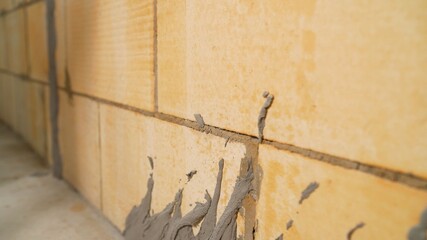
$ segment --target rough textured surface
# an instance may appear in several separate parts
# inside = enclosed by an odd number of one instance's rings
[[[59,128],[61,152],[63,163],[63,172],[64,178],[68,181],[86,198],[97,208],[101,208],[101,177],[99,131],[98,104],[90,100],[79,97],[74,97],[72,102],[69,101],[65,92],[60,91],[60,103]]]
[[[6,27],[7,45],[8,52],[7,53],[7,70],[19,74],[23,74],[28,73],[27,45],[26,42],[25,15],[24,10],[21,9],[13,12],[5,16]]]
[[[47,169],[43,169],[40,159],[26,144],[7,128],[2,124],[0,124],[0,187],[20,178],[24,176],[30,175],[36,172],[46,172],[47,174]]]
[[[195,202],[203,200],[206,188],[211,195],[214,191],[217,180],[218,163],[222,157],[225,163],[223,179],[223,186],[218,206],[218,214],[222,214],[233,190],[233,184],[239,174],[241,160],[245,157],[246,149],[244,144],[230,141],[224,149],[224,138],[202,133],[185,127],[140,115],[136,113],[111,106],[100,104],[101,130],[102,188],[103,211],[113,223],[123,230],[126,217],[134,205],[139,204],[147,190],[146,185],[151,169],[147,156],[152,157],[154,167],[153,176],[156,181],[156,186],[153,191],[153,198],[152,209],[157,213],[163,210],[165,206],[173,200],[177,191],[183,187],[182,212],[183,216],[194,208]],[[188,183],[186,174],[193,170],[197,170],[197,174]],[[126,139],[126,141],[117,141],[117,139]]]
[[[274,96],[268,92],[264,92],[263,95],[263,97],[267,99],[265,101],[261,108],[258,118],[258,142],[261,143],[263,139],[263,132],[265,127],[268,108],[269,109],[274,99]]]
[[[250,0],[246,1],[224,0],[192,1],[158,1],[158,71],[159,111],[193,120],[193,113],[199,113],[214,126],[257,136],[258,132],[256,119],[264,100],[258,95],[267,89],[276,97],[268,115],[268,124],[264,131],[265,138],[356,160],[399,171],[410,172],[427,178],[427,124],[427,89],[424,84],[427,71],[427,2],[423,0],[405,1],[376,1],[371,3],[348,1],[331,2],[310,0],[298,1],[271,0],[265,1]]]
[[[153,36],[153,1],[151,0],[121,2],[114,0],[96,0],[92,1],[80,0],[75,0],[66,2],[66,40],[68,67],[72,85],[74,90],[124,104],[149,110],[154,109]]]
[[[30,235],[33,240],[54,240],[61,239],[68,240],[82,239],[95,240],[100,239],[111,240],[116,239],[118,240],[123,239],[119,232],[91,206],[78,195],[70,189],[70,187],[49,175],[40,177],[34,176],[27,176],[6,185],[0,186],[0,237],[3,239],[26,240]]]
[[[217,223],[216,216],[217,206],[220,196],[224,165],[223,158],[219,163],[219,167],[216,186],[215,188],[214,199],[212,199],[208,192],[205,193],[205,203],[196,202],[196,206],[183,217],[181,212],[182,198],[182,190],[179,190],[173,202],[168,204],[163,211],[152,216],[150,214],[152,200],[152,194],[154,183],[152,176],[148,179],[146,195],[142,200],[140,205],[133,207],[126,220],[126,228],[124,232],[126,240],[141,240],[146,239],[159,240],[163,239],[168,240],[187,240],[191,239],[196,240],[232,240],[236,239],[237,231],[237,215],[239,210],[242,206],[242,202],[252,189],[253,171],[250,164],[246,174],[237,180],[232,194],[224,212]],[[197,235],[194,234],[192,227],[204,221]],[[171,215],[174,210],[174,216]]]
[[[44,87],[38,84],[24,81],[16,77],[0,74],[0,105],[1,117],[5,123],[6,123],[22,136],[23,139],[36,151],[39,156],[44,157],[46,156],[46,145],[44,96]]]
[[[48,43],[46,37],[47,39],[46,28],[46,10],[45,1],[40,1],[32,5],[27,8],[26,7],[27,21],[28,53],[29,65],[30,70],[29,75],[32,78],[43,81],[47,82],[49,69],[48,68],[48,54],[47,47]]]
[[[215,222],[225,212],[215,236],[234,239],[240,235],[251,236],[258,229],[258,239],[315,239],[330,235],[332,239],[359,238],[425,238],[425,226],[417,220],[425,201],[426,182],[427,93],[425,89],[427,24],[426,4],[423,0],[358,2],[344,1],[333,3],[317,0],[216,1],[134,0],[119,3],[114,0],[37,0],[11,13],[0,15],[0,117],[17,131],[40,154],[52,151],[55,140],[39,138],[52,128],[55,137],[56,128],[46,119],[57,117],[45,110],[57,103],[55,83],[61,85],[61,141],[66,157],[66,179],[123,230],[126,216],[147,191],[146,181],[152,173],[156,183],[151,192],[153,200],[142,229],[146,238],[157,238],[169,233],[165,219],[176,218],[176,225],[170,234],[185,239],[204,238],[214,232]],[[255,189],[243,201],[243,206],[238,213],[226,208],[239,170],[241,176],[251,158],[255,163]],[[50,60],[57,68],[49,68],[51,89],[32,78],[44,81],[44,46],[49,46]],[[258,166],[258,136],[261,143],[300,154],[304,157],[284,151],[265,157],[265,146]],[[45,2],[55,3],[55,20],[44,26]],[[220,158],[224,158],[222,193],[219,197],[217,167]],[[7,0],[10,7],[30,0]],[[50,44],[45,43],[46,26]],[[205,221],[193,226],[205,214]],[[358,223],[367,223],[362,229]]]
[[[406,239],[409,230],[419,222],[420,213],[424,210],[427,199],[427,193],[392,182],[352,170],[345,169],[313,160],[268,146],[260,145],[259,152],[259,163],[262,169],[262,178],[256,212],[258,221],[257,239],[273,239],[283,233],[285,239],[297,239],[312,240],[319,239],[319,236],[326,236],[332,240],[346,239],[348,232],[358,223],[362,222],[366,225],[353,234],[353,239]],[[301,193],[310,183],[316,181],[320,186],[303,204],[299,204]],[[286,231],[286,222],[293,218],[293,227]]]
[[[67,31],[66,26],[66,6],[67,0],[55,0],[55,17],[56,37],[57,41],[56,50],[56,55],[57,77],[57,81],[59,86],[65,86],[65,74],[67,62],[66,35]]]
[[[210,237],[214,230],[217,220],[217,209],[219,200],[221,193],[222,180],[223,178],[224,161],[222,158],[219,162],[218,169],[219,167],[216,184],[211,203],[211,205],[204,219],[199,232],[198,235],[198,239],[207,239]]]
[[[48,166],[52,166],[53,165],[52,146],[53,148],[52,141],[51,123],[50,112],[50,91],[49,86],[44,86],[45,92],[45,98],[44,100],[45,108],[44,114],[45,112],[45,116],[46,136],[46,161]]]
[[[24,240],[28,239],[41,240],[72,240],[79,239],[96,240],[100,239],[111,240],[118,240],[123,239],[119,232],[103,217],[68,186],[63,182],[56,180],[49,174],[49,170],[43,167],[39,158],[17,137],[2,125],[0,125],[0,239]]]
[[[252,163],[249,163],[249,167],[246,174],[238,179],[234,187],[233,192],[227,205],[223,213],[219,219],[211,235],[210,240],[231,239],[236,239],[236,219],[238,211],[242,207],[242,203],[244,199],[249,193],[252,189],[252,181],[254,177],[252,167]]]

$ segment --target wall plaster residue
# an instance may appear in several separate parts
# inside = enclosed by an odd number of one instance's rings
[[[274,96],[267,91],[266,90],[263,94],[263,97],[266,98],[266,99],[260,111],[258,118],[258,142],[261,143],[263,139],[263,131],[265,127],[267,113],[268,109],[272,104],[274,97]]]
[[[183,189],[181,189],[177,192],[174,200],[165,207],[163,211],[155,214],[150,214],[152,198],[152,193],[154,186],[154,180],[151,174],[147,184],[147,191],[139,206],[134,206],[127,218],[124,234],[126,240],[192,240],[229,240],[237,238],[237,215],[244,199],[249,193],[253,189],[252,182],[254,175],[251,162],[244,177],[238,177],[233,192],[222,216],[217,221],[217,208],[220,196],[224,164],[223,158],[219,163],[219,168],[216,185],[212,198],[206,190],[205,203],[196,203],[195,208],[182,217],[181,208]],[[192,227],[201,223],[200,232],[195,236]]]

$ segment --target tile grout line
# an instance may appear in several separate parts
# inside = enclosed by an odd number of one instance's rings
[[[41,80],[32,78],[27,75],[23,74],[14,73],[8,70],[2,69],[0,67],[0,73],[7,74],[12,76],[18,78],[23,81],[31,82],[43,85],[49,86],[49,83],[46,81]]]
[[[100,187],[100,208],[102,213],[104,209],[103,204],[103,177],[102,158],[102,138],[101,133],[102,135],[101,128],[101,120],[100,103],[98,102],[97,101],[98,120],[98,141],[99,161],[100,177],[99,181]]]
[[[49,73],[48,77],[50,97],[50,108],[51,136],[53,168],[53,175],[57,178],[62,179],[63,175],[63,166],[60,149],[59,140],[59,129],[58,125],[59,107],[58,85],[57,82],[56,55],[57,44],[55,22],[55,0],[46,0],[46,20],[48,48]]]
[[[408,173],[401,172],[381,167],[375,166],[349,159],[332,155],[325,153],[288,144],[265,139],[261,142],[263,144],[275,147],[277,149],[282,150],[300,155],[312,160],[320,161],[332,165],[348,169],[362,172],[394,182],[400,183],[410,187],[425,190],[427,190],[427,179]],[[201,130],[196,121],[190,120],[167,114],[158,112],[153,112],[135,107],[119,103],[109,100],[83,93],[73,91],[72,94],[78,96],[86,98],[99,103],[117,107],[123,109],[144,115],[144,116],[151,117],[164,121],[190,128],[194,130],[202,132],[209,131],[213,135],[225,138],[230,137],[231,140],[243,143],[258,143],[258,137],[213,126],[207,125]],[[31,78],[19,78],[24,81],[33,81]],[[58,86],[58,90],[65,91],[67,89]],[[45,84],[44,82],[36,81],[41,84]]]
[[[45,156],[46,159],[45,160],[46,163],[49,167],[49,157],[48,159],[49,153],[49,144],[48,137],[49,133],[48,128],[49,127],[47,123],[48,119],[47,117],[46,98],[46,89],[43,85],[42,89],[43,89],[42,93],[43,97],[42,103],[43,101],[43,121],[45,136],[45,142],[44,146]]]

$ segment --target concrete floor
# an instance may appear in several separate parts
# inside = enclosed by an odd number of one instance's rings
[[[91,206],[77,193],[72,190],[67,184],[52,177],[48,169],[41,165],[41,160],[16,136],[4,126],[0,124],[0,239],[16,240],[41,239],[45,240],[80,239],[88,240],[93,239],[123,239],[119,231],[110,224],[99,212]]]

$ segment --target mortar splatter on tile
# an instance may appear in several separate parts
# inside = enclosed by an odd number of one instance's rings
[[[226,207],[221,217],[217,220],[217,206],[220,198],[222,177],[223,177],[224,160],[219,161],[219,169],[217,177],[217,181],[213,197],[206,191],[204,203],[196,203],[195,208],[184,216],[182,216],[181,209],[183,191],[181,188],[177,193],[175,199],[164,208],[160,213],[150,214],[152,198],[152,193],[154,186],[154,181],[151,174],[147,184],[147,192],[139,206],[134,206],[127,218],[124,234],[126,240],[152,240],[156,239],[167,240],[185,240],[189,239],[206,240],[225,240],[237,238],[237,214],[242,205],[242,201],[249,193],[252,189],[252,181],[254,177],[252,166],[250,163],[247,172],[244,177],[239,177],[235,185],[234,190]],[[203,221],[199,233],[194,235],[192,227],[198,224]]]
[[[312,182],[312,184],[311,182],[301,194],[301,197],[299,201],[299,204],[302,204],[304,200],[308,199],[313,192],[319,187],[319,184],[316,182]]]
[[[347,235],[347,240],[351,240],[354,233],[359,229],[363,228],[365,225],[366,224],[362,222],[358,224],[349,231]]]
[[[427,238],[427,209],[425,209],[422,214],[421,214],[419,223],[415,226],[409,230],[408,235],[408,240],[426,240]]]
[[[260,111],[258,118],[258,142],[261,143],[263,139],[263,131],[265,127],[266,117],[268,109],[272,104],[274,97],[274,96],[267,91],[266,90],[263,94],[263,97],[266,98],[266,99]]]

